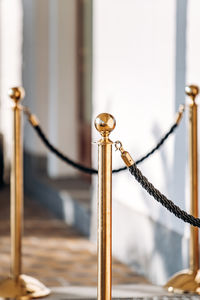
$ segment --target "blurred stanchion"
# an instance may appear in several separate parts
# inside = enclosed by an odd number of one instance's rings
[[[19,102],[24,98],[24,89],[20,87],[14,87],[9,90],[9,95],[13,102],[13,142],[11,170],[11,210],[10,214],[11,240],[11,276],[0,283],[0,297],[8,298],[23,299],[40,298],[49,295],[50,290],[37,280],[36,279],[26,275],[22,275],[22,245],[23,223],[23,144],[22,121],[22,112],[23,108]]]
[[[99,115],[98,115],[95,121],[95,125],[96,129],[100,132],[101,138],[98,142],[98,238],[98,279],[97,300],[112,300],[112,146],[113,142],[109,138],[110,133],[115,127],[115,120],[113,116],[109,114],[104,113]]]
[[[0,133],[0,190],[3,186],[4,188],[4,148],[3,135],[4,134]]]
[[[186,86],[185,91],[187,95],[192,99],[189,105],[189,154],[190,176],[190,212],[194,217],[198,218],[198,144],[197,125],[198,127],[197,111],[198,107],[196,101],[196,97],[199,92],[199,88],[196,85]],[[177,273],[169,280],[165,286],[172,292],[178,290],[185,292],[191,292],[200,293],[200,285],[199,262],[199,247],[198,228],[191,226],[190,229],[190,245],[189,250],[190,260],[189,269]]]

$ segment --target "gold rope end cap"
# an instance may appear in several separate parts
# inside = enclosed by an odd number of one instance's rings
[[[35,115],[31,114],[28,119],[31,124],[31,125],[35,127],[39,125],[39,121]]]
[[[98,115],[95,120],[95,128],[99,131],[101,135],[105,137],[105,136],[109,136],[109,135],[114,129],[116,125],[116,121],[114,117],[110,114],[106,113],[102,113]]]
[[[17,104],[19,102],[23,99],[25,95],[25,91],[23,87],[13,87],[9,89],[8,94],[11,99]]]
[[[122,158],[127,167],[131,167],[135,162],[134,161],[129,153],[130,152],[124,151],[121,155]]]

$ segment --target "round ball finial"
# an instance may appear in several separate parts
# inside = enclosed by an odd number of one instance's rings
[[[98,115],[95,120],[95,126],[98,131],[99,131],[102,136],[108,136],[114,129],[116,125],[116,123],[115,118],[110,114],[106,113],[102,113]]]
[[[185,88],[185,92],[186,94],[194,99],[195,99],[195,98],[199,93],[199,87],[195,85],[189,85],[191,86],[186,86]]]
[[[9,97],[14,100],[15,103],[17,103],[24,98],[25,94],[25,92],[23,88],[24,87],[12,87],[14,88],[10,88],[8,92]]]

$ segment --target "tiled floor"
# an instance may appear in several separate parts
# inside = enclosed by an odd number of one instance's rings
[[[97,282],[96,255],[96,246],[82,236],[75,230],[62,222],[56,219],[48,212],[39,205],[29,199],[25,199],[25,226],[23,242],[23,273],[35,277],[48,286],[96,286]],[[9,274],[10,262],[10,249],[9,226],[9,195],[8,188],[0,191],[0,276],[5,277]],[[124,284],[130,284],[139,283],[144,284],[148,283],[146,279],[138,275],[132,271],[126,266],[114,259],[113,264],[113,285]]]
[[[171,294],[161,287],[151,285],[139,284],[134,284],[130,285],[125,285],[113,286],[112,293],[112,300],[118,300],[122,299],[127,300],[200,300],[200,296],[192,294]],[[67,287],[63,288],[61,287],[59,288],[54,288],[50,296],[44,299],[53,300],[70,300],[74,299],[79,300],[97,300],[96,293],[96,289],[93,287]]]

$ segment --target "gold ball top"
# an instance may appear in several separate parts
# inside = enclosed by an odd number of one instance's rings
[[[9,97],[14,100],[15,103],[17,103],[24,98],[25,94],[25,92],[23,88],[24,87],[12,87],[14,88],[10,88],[8,92]]]
[[[191,86],[186,86],[185,88],[185,92],[186,94],[194,99],[199,93],[199,87],[195,85],[189,85]]]
[[[110,114],[106,113],[102,113],[98,115],[95,120],[95,126],[98,131],[99,131],[102,136],[108,136],[114,129],[116,125],[116,123],[115,118]]]

